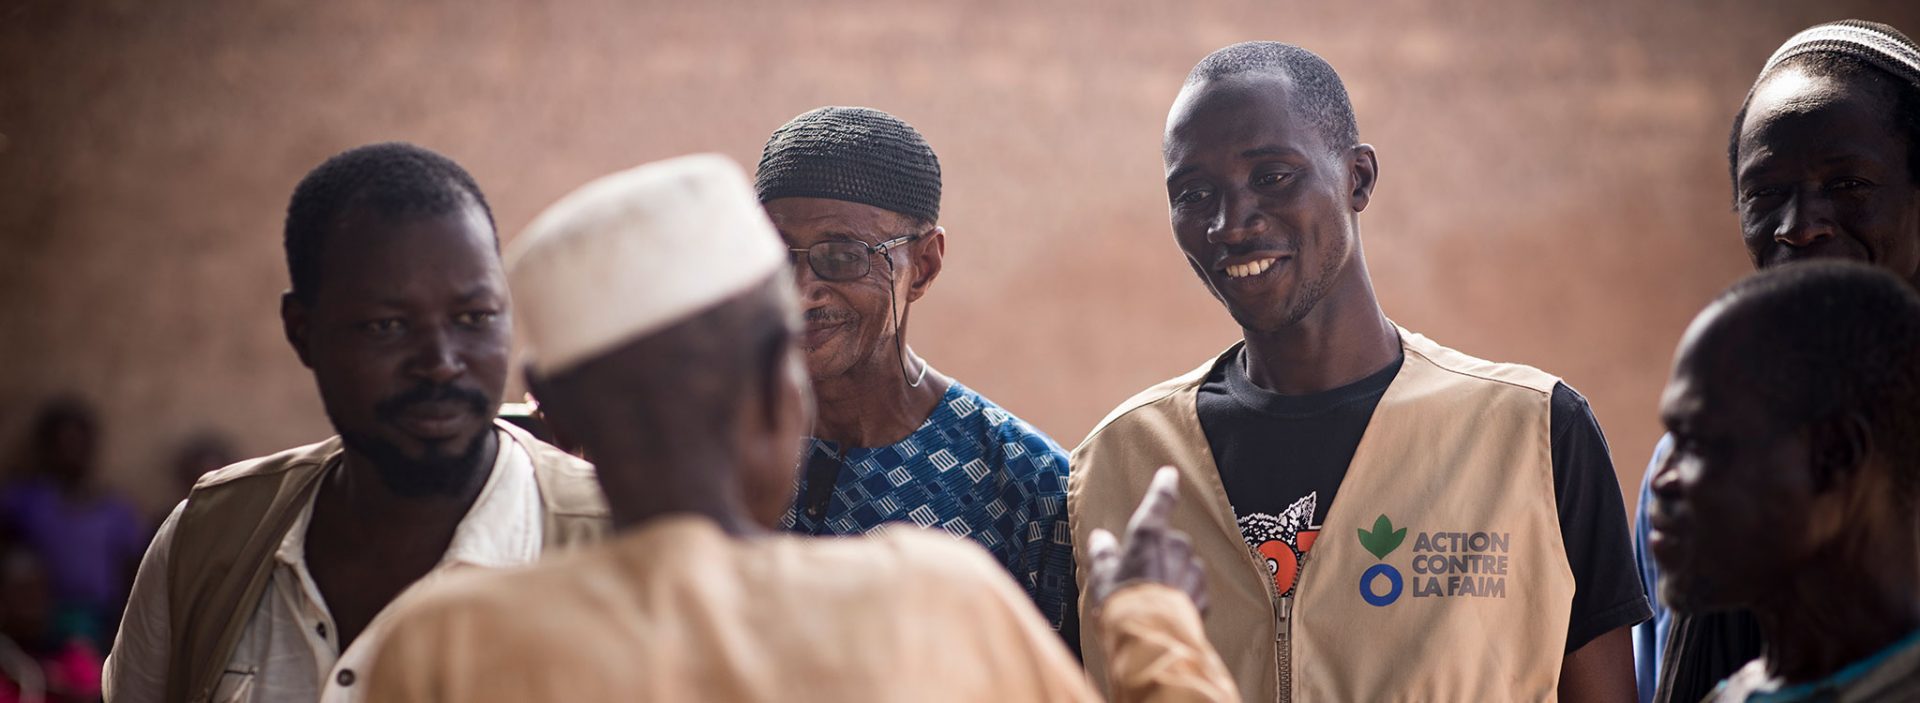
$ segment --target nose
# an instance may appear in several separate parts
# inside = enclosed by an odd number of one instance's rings
[[[1267,227],[1267,217],[1258,209],[1258,199],[1251,194],[1238,190],[1223,191],[1219,200],[1220,205],[1208,227],[1208,241],[1218,244],[1230,244],[1244,241],[1265,231]]]
[[[797,252],[792,252],[789,256],[794,273],[794,280],[803,301],[810,303],[824,301],[827,296],[827,283],[815,273],[805,253]]]
[[[1790,196],[1774,233],[1774,240],[1784,245],[1797,248],[1810,246],[1835,236],[1834,210],[1831,198],[1817,188],[1799,188]]]
[[[1675,451],[1670,437],[1662,446],[1664,451],[1655,463],[1654,474],[1649,483],[1652,494],[1670,500],[1676,498],[1682,489],[1679,452]]]
[[[437,385],[448,383],[465,373],[466,366],[448,330],[443,326],[422,334],[409,364],[408,371],[413,376]]]

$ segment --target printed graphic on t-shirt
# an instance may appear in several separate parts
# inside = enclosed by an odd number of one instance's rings
[[[1248,546],[1267,567],[1274,580],[1276,591],[1283,597],[1291,596],[1296,585],[1301,565],[1319,532],[1321,526],[1311,524],[1317,508],[1317,491],[1309,493],[1289,506],[1282,514],[1277,516],[1264,513],[1251,513],[1238,518],[1237,523]]]

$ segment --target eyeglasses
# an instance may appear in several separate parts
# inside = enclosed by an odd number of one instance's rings
[[[925,233],[917,233],[898,237],[875,244],[849,240],[830,240],[818,242],[806,248],[788,248],[790,259],[797,267],[800,253],[805,255],[807,263],[818,278],[830,281],[848,281],[863,278],[871,271],[872,255],[884,254],[890,250],[921,238]]]

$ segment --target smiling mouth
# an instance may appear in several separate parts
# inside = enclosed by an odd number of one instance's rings
[[[1278,258],[1264,258],[1244,263],[1228,265],[1222,271],[1231,279],[1241,279],[1256,276],[1266,272],[1276,264]]]

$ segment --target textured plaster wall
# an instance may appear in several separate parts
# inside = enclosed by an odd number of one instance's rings
[[[589,178],[644,161],[695,151],[719,151],[750,163],[768,133],[792,115],[822,104],[867,104],[913,121],[943,156],[949,265],[914,319],[912,343],[934,363],[1072,446],[1112,406],[1143,386],[1191,368],[1235,338],[1236,330],[1186,267],[1169,237],[1157,144],[1167,108],[1187,68],[1212,49],[1249,38],[1289,40],[1324,54],[1349,82],[1365,139],[1379,148],[1382,182],[1362,220],[1367,258],[1384,306],[1395,320],[1472,354],[1542,366],[1587,393],[1611,439],[1623,487],[1634,485],[1658,431],[1653,411],[1676,337],[1700,304],[1747,269],[1730,211],[1723,152],[1728,121],[1766,55],[1794,31],[1815,22],[1857,15],[1920,31],[1920,4],[1889,2],[1299,2],[705,2],[177,2],[0,0],[0,447],[16,446],[39,400],[62,390],[84,394],[105,410],[105,479],[157,510],[171,500],[163,459],[188,431],[209,426],[232,434],[249,455],[316,440],[330,433],[308,376],[281,340],[276,299],[286,282],[278,241],[284,202],[301,174],[333,152],[370,140],[409,139],[452,155],[478,176],[509,238],[549,201]]]

